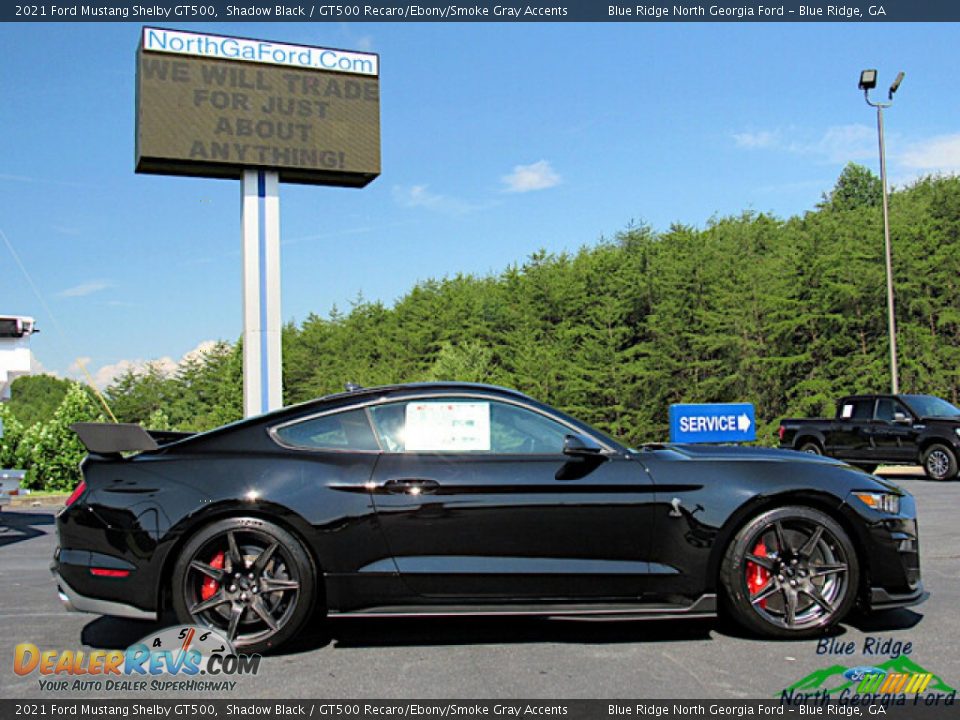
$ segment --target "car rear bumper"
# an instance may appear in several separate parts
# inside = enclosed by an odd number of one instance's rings
[[[79,592],[67,583],[57,570],[57,562],[50,567],[57,585],[57,590],[59,598],[68,611],[92,613],[96,614],[137,619],[156,620],[158,615],[154,612],[143,610],[128,604],[112,600],[108,600],[90,597]]]

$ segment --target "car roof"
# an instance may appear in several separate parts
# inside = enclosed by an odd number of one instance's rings
[[[283,407],[263,414],[241,419],[197,435],[213,435],[229,429],[232,430],[264,423],[270,424],[306,415],[328,407],[332,409],[339,407],[344,407],[373,398],[421,392],[480,392],[510,396],[537,405],[542,404],[520,391],[489,384],[454,381],[435,381],[397,384],[360,388],[327,395],[296,404]]]
[[[529,396],[517,390],[489,384],[458,381],[433,381],[385,385],[366,388],[362,387],[320,397],[300,404],[299,406],[324,403],[347,398],[356,398],[397,393],[408,391],[460,390],[467,391],[482,391],[510,395],[527,400],[534,400]]]

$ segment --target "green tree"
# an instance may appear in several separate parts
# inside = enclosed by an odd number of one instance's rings
[[[25,430],[17,447],[17,463],[19,467],[28,471],[24,487],[35,489],[71,491],[80,480],[79,465],[87,453],[75,433],[70,429],[70,425],[77,422],[101,422],[105,419],[93,403],[87,390],[80,383],[72,383],[63,400],[49,421],[35,424]]]
[[[71,381],[58,378],[51,375],[42,374],[22,376],[16,379],[11,386],[11,397],[8,405],[13,414],[26,426],[31,426],[38,422],[50,419],[69,389]]]
[[[0,438],[0,468],[7,469],[21,469],[16,467],[19,460],[18,449],[23,437],[24,427],[12,410],[9,403],[0,403],[0,422],[3,428],[3,434]]]

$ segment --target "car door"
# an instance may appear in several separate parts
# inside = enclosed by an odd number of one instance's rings
[[[893,398],[878,398],[872,428],[872,452],[869,458],[878,463],[887,462],[912,461],[917,453],[915,440],[917,433],[913,428],[912,413],[898,401]],[[908,420],[895,420],[897,413]]]
[[[871,422],[873,417],[875,400],[871,398],[852,398],[844,402],[839,414],[828,433],[826,447],[828,455],[845,460],[855,460],[868,458],[870,451]]]
[[[531,598],[550,599],[635,598],[648,588],[654,488],[642,465],[608,444],[604,452],[590,457],[573,457],[563,454],[564,437],[581,431],[537,408],[492,396],[422,397],[368,408],[384,449],[371,482],[377,515],[400,574],[414,593],[423,597],[492,600]],[[603,439],[585,438],[587,444]]]

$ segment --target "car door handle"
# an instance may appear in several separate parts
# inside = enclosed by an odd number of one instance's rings
[[[392,494],[407,494],[411,495],[430,494],[436,492],[439,487],[439,483],[436,480],[415,478],[406,478],[389,480],[383,485],[383,489]]]

